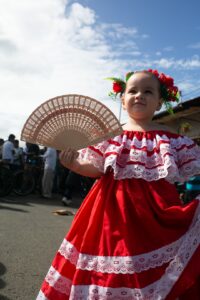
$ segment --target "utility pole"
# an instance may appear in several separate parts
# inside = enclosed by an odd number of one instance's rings
[[[119,121],[121,124],[121,117],[122,107],[122,103],[120,98],[119,105]]]

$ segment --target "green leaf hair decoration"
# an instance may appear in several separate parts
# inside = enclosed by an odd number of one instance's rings
[[[171,114],[173,114],[173,107],[171,103],[173,102],[177,102],[178,103],[180,99],[180,91],[179,91],[177,86],[174,86],[174,79],[171,77],[162,73],[160,73],[156,70],[149,69],[144,71],[144,72],[148,72],[153,74],[159,80],[160,84],[160,90],[162,99],[167,111]],[[113,98],[114,98],[115,100],[118,95],[122,96],[125,91],[127,82],[130,78],[135,72],[128,72],[125,77],[125,80],[122,79],[117,77],[109,77],[105,79],[113,81],[113,85],[112,90],[108,95]]]

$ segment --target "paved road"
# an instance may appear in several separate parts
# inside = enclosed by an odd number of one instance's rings
[[[12,195],[0,199],[0,300],[34,300],[40,288],[41,284],[55,254],[70,226],[74,216],[59,216],[52,213],[55,209],[62,209],[64,208],[60,202],[60,197],[56,197],[52,200],[41,199],[38,195],[27,196],[25,198]],[[79,206],[81,199],[78,197],[75,198],[75,207]],[[69,210],[77,210],[70,208]]]

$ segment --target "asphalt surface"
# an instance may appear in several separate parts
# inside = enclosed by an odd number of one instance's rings
[[[35,300],[43,280],[51,264],[53,258],[69,228],[74,216],[56,215],[52,212],[58,209],[66,209],[75,213],[82,200],[79,196],[74,198],[74,207],[67,208],[63,206],[60,200],[61,196],[56,195],[53,199],[49,200],[43,199],[38,195],[33,195],[25,197],[12,195],[0,198],[0,300]]]

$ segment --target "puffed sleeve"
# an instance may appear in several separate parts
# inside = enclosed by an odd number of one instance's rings
[[[188,180],[191,176],[195,175],[200,174],[200,148],[193,140],[188,137],[184,136],[179,136],[178,138],[173,140],[172,145],[173,150],[175,151],[174,155],[176,156],[177,166],[179,170],[180,178],[181,176],[182,181],[184,181]]]
[[[91,163],[97,168],[98,168],[100,172],[104,173],[106,172],[105,163],[105,152],[109,145],[109,141],[104,141],[98,144],[79,150],[79,159],[87,161]]]

